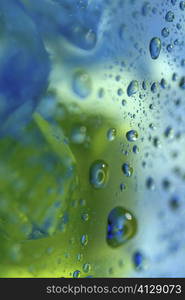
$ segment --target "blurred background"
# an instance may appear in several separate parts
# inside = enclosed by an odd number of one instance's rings
[[[175,0],[138,1],[134,0],[1,0],[0,7],[0,189],[0,277],[185,277],[185,174],[184,159],[185,135],[184,104],[185,81],[185,1]]]

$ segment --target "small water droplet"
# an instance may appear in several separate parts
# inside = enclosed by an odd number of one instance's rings
[[[151,87],[151,91],[154,93],[158,92],[157,91],[157,83],[155,82],[153,83],[152,83]]]
[[[155,183],[153,178],[152,177],[148,177],[146,181],[146,185],[149,190],[154,190],[155,188]]]
[[[153,142],[153,144],[156,148],[160,148],[161,146],[161,145],[160,141],[158,137],[154,137]]]
[[[81,219],[85,222],[89,220],[89,214],[88,213],[84,213],[81,215]]]
[[[107,138],[110,142],[111,141],[115,140],[117,132],[115,128],[110,128],[107,133]]]
[[[165,38],[169,36],[169,32],[170,33],[168,28],[166,27],[164,27],[161,32],[162,36]]]
[[[98,96],[99,98],[103,98],[105,94],[105,90],[102,88],[100,88],[98,92]]]
[[[80,272],[81,271],[78,270],[74,271],[73,276],[73,278],[79,278],[80,276]]]
[[[126,189],[126,185],[123,183],[121,183],[120,186],[120,190],[123,191]]]
[[[86,200],[84,199],[80,199],[79,202],[80,206],[82,206],[82,207],[86,205]]]
[[[147,85],[148,85],[147,81],[144,80],[142,83],[142,87],[145,91],[147,89]]]
[[[122,106],[125,106],[127,103],[127,101],[123,99],[122,102]]]
[[[173,22],[173,21],[175,17],[173,12],[172,11],[168,11],[165,16],[165,20],[168,22]]]
[[[179,198],[176,194],[175,196],[172,196],[169,202],[171,209],[176,210],[179,208],[180,204]]]
[[[179,5],[179,6],[181,10],[185,10],[185,1],[181,1]]]
[[[172,128],[169,126],[168,126],[165,131],[164,133],[165,137],[170,138],[168,139],[173,139],[174,137],[174,132],[173,128]]]
[[[89,235],[86,234],[82,235],[81,240],[81,242],[82,246],[86,246],[88,243],[88,236]]]
[[[72,129],[71,137],[71,141],[74,143],[79,144],[85,143],[84,142],[86,138],[86,127],[84,126],[78,126],[80,127],[76,127]]]
[[[151,39],[149,47],[150,53],[152,59],[157,59],[159,56],[161,49],[161,40],[159,38],[155,37]]]
[[[175,5],[177,1],[178,0],[171,0],[172,5]]]
[[[80,261],[82,260],[83,256],[83,254],[82,253],[78,253],[77,256],[77,260]]]
[[[89,263],[85,263],[83,266],[83,270],[85,273],[89,273],[91,269],[91,265]]]
[[[168,44],[166,48],[169,53],[172,52],[173,48],[173,45],[172,44]]]
[[[185,76],[183,76],[180,80],[179,86],[181,89],[185,89]]]
[[[97,161],[96,161],[91,165],[89,177],[90,178],[90,182],[93,187],[98,189],[103,188],[106,186],[108,179],[108,166],[103,160],[99,160]]]
[[[134,80],[132,81],[131,81],[127,88],[127,94],[129,97],[137,93],[139,89],[139,86],[138,81]]]
[[[129,142],[133,142],[137,140],[138,138],[138,132],[135,130],[131,130],[126,133],[126,137]]]
[[[136,233],[137,229],[137,223],[135,218],[132,214],[132,213],[122,207],[117,207],[113,209],[112,209],[108,217],[107,239],[107,241],[108,245],[114,248],[120,246],[124,243],[131,239]]]
[[[172,187],[172,185],[168,178],[164,178],[166,179],[163,179],[162,184],[163,189],[167,191],[169,191]]]
[[[131,177],[133,173],[133,169],[128,163],[124,163],[122,166],[122,170],[125,176],[130,177]]]
[[[160,84],[163,89],[165,89],[167,87],[167,83],[165,79],[163,78],[162,77]]]
[[[136,269],[136,270],[140,271],[144,269],[144,260],[145,262],[144,255],[139,251],[138,251],[134,253],[133,258],[133,262]]]
[[[73,76],[73,80],[72,84],[73,90],[79,97],[84,98],[88,97],[91,92],[91,86],[92,86],[90,77],[88,73],[82,70],[79,70],[75,72]]]
[[[133,153],[138,154],[139,153],[139,149],[137,145],[134,145],[133,148]]]
[[[117,92],[118,96],[122,96],[123,95],[123,91],[120,87]]]

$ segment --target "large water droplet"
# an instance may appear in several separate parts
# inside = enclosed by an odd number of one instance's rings
[[[74,92],[79,96],[79,97],[84,98],[88,97],[91,92],[92,85],[91,80],[91,79],[88,73],[82,70],[77,70],[79,71],[76,71],[73,77],[72,87]]]
[[[138,81],[134,80],[133,81],[132,80],[128,86],[127,91],[127,93],[129,97],[137,93],[139,89],[139,86]]]
[[[98,160],[93,163],[90,169],[90,175],[89,173],[90,181],[91,185],[95,188],[99,189],[105,187],[107,183],[108,179],[108,165],[102,160]]]
[[[128,241],[130,239],[136,234],[137,228],[137,223],[135,217],[127,210],[121,207],[117,207],[113,209],[112,209],[108,217],[107,239],[107,242],[109,246],[113,247],[117,247]]]
[[[150,53],[152,59],[157,59],[159,56],[161,49],[161,40],[159,38],[155,37],[151,39],[149,47]]]

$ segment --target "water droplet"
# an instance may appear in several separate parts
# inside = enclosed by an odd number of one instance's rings
[[[98,92],[98,96],[99,98],[103,98],[105,94],[105,90],[102,88],[100,88]]]
[[[179,85],[181,89],[185,89],[185,76],[183,76],[180,81]]]
[[[137,140],[138,138],[138,132],[135,130],[131,130],[126,133],[126,137],[129,142],[133,142]]]
[[[152,59],[157,59],[159,56],[161,49],[161,40],[159,38],[155,37],[151,39],[149,47],[150,53]]]
[[[137,145],[134,145],[133,148],[133,153],[138,154],[139,153],[139,149]]]
[[[74,271],[73,276],[73,278],[79,278],[80,276],[80,272],[81,271],[78,270]]]
[[[84,213],[81,215],[81,219],[85,222],[89,220],[89,216],[88,213]]]
[[[149,190],[154,190],[155,188],[155,183],[153,178],[152,177],[148,177],[146,181],[146,185]]]
[[[120,190],[123,191],[126,189],[126,185],[123,183],[121,183],[120,186]]]
[[[172,80],[175,81],[176,81],[178,77],[177,73],[173,73],[172,76]]]
[[[84,199],[80,199],[79,202],[80,206],[82,206],[82,207],[86,205],[86,200]]]
[[[170,138],[168,139],[173,139],[174,137],[174,132],[173,128],[172,128],[169,126],[168,126],[165,131],[164,133],[165,137]]]
[[[149,3],[147,2],[146,2],[143,4],[142,11],[143,16],[147,16],[150,12],[151,11],[151,7]]]
[[[179,5],[179,6],[181,10],[185,10],[185,1],[181,1]]]
[[[161,32],[162,36],[165,38],[169,36],[169,29],[166,27],[164,27]]]
[[[156,148],[160,148],[161,146],[161,145],[160,141],[158,137],[154,137],[153,142],[153,143]]]
[[[115,128],[110,128],[107,133],[107,138],[109,141],[113,141],[115,139],[117,132]]]
[[[130,177],[131,177],[133,173],[133,169],[128,163],[124,163],[122,166],[122,170],[125,176]]]
[[[182,27],[183,26],[179,23],[178,24],[177,22],[176,27],[179,31]]]
[[[167,87],[167,83],[165,79],[163,78],[162,77],[160,84],[163,89],[165,89]]]
[[[166,48],[169,53],[172,52],[173,48],[173,45],[172,44],[168,44]]]
[[[122,102],[122,106],[125,106],[127,104],[126,100],[123,99]]]
[[[93,163],[90,169],[90,175],[89,173],[90,181],[90,182],[93,187],[98,189],[103,188],[106,186],[108,179],[108,165],[102,160],[98,160]]]
[[[121,77],[120,75],[117,75],[115,78],[116,81],[120,81]]]
[[[73,143],[80,144],[84,143],[84,142],[86,138],[86,128],[85,126],[82,126],[74,128],[72,130],[71,136],[71,140]]]
[[[172,5],[175,5],[177,1],[178,0],[171,0]]]
[[[173,22],[173,21],[175,17],[173,12],[172,11],[168,11],[165,16],[165,20],[168,22]]]
[[[154,93],[158,92],[157,91],[157,83],[155,82],[153,83],[152,83],[151,87],[151,91]]]
[[[143,270],[144,266],[144,258],[143,254],[139,251],[138,251],[134,253],[133,257],[133,261],[134,265],[137,270]]]
[[[181,66],[183,66],[184,68],[185,64],[185,59],[182,59],[181,62]]]
[[[89,77],[88,73],[82,70],[77,70],[79,71],[76,71],[73,77],[73,82],[72,84],[73,90],[79,97],[84,98],[88,97],[91,92],[91,86],[92,86],[90,77]]]
[[[168,180],[170,179],[165,178],[164,180],[163,178],[162,185],[164,190],[169,191],[171,189],[172,185],[170,181]]]
[[[95,32],[94,31],[90,29],[91,30],[88,30],[85,36],[85,40],[86,46],[90,49],[94,48],[96,44],[97,40],[97,36]]]
[[[123,91],[120,87],[117,92],[118,96],[122,96],[123,92]]]
[[[180,204],[179,198],[176,194],[175,196],[172,196],[169,202],[171,209],[175,210],[179,208]]]
[[[82,246],[86,246],[88,243],[88,236],[89,235],[86,234],[82,235],[81,240],[81,242]]]
[[[12,261],[17,263],[21,261],[22,257],[21,246],[19,244],[15,244],[9,248],[8,252],[9,256]]]
[[[137,223],[135,218],[132,214],[132,213],[125,209],[121,207],[117,207],[113,209],[112,209],[108,217],[107,239],[107,241],[108,245],[115,248],[116,247],[120,246],[124,243],[131,239],[136,233],[137,229]]]
[[[89,273],[91,269],[91,265],[89,263],[85,263],[83,266],[83,270],[85,273]]]
[[[134,80],[132,81],[131,81],[127,88],[127,93],[129,97],[137,93],[139,89],[139,86],[138,81]]]
[[[147,89],[147,85],[148,85],[147,81],[144,80],[142,83],[142,87],[145,91]]]
[[[77,256],[77,260],[80,261],[82,260],[83,256],[83,254],[82,253],[78,253]]]

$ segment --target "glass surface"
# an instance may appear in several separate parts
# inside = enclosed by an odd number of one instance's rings
[[[0,273],[1,277],[185,277],[185,262],[184,258],[185,244],[185,168],[184,164],[185,134],[185,106],[184,102],[185,78],[185,1],[164,0],[18,0],[0,0],[0,7]]]

